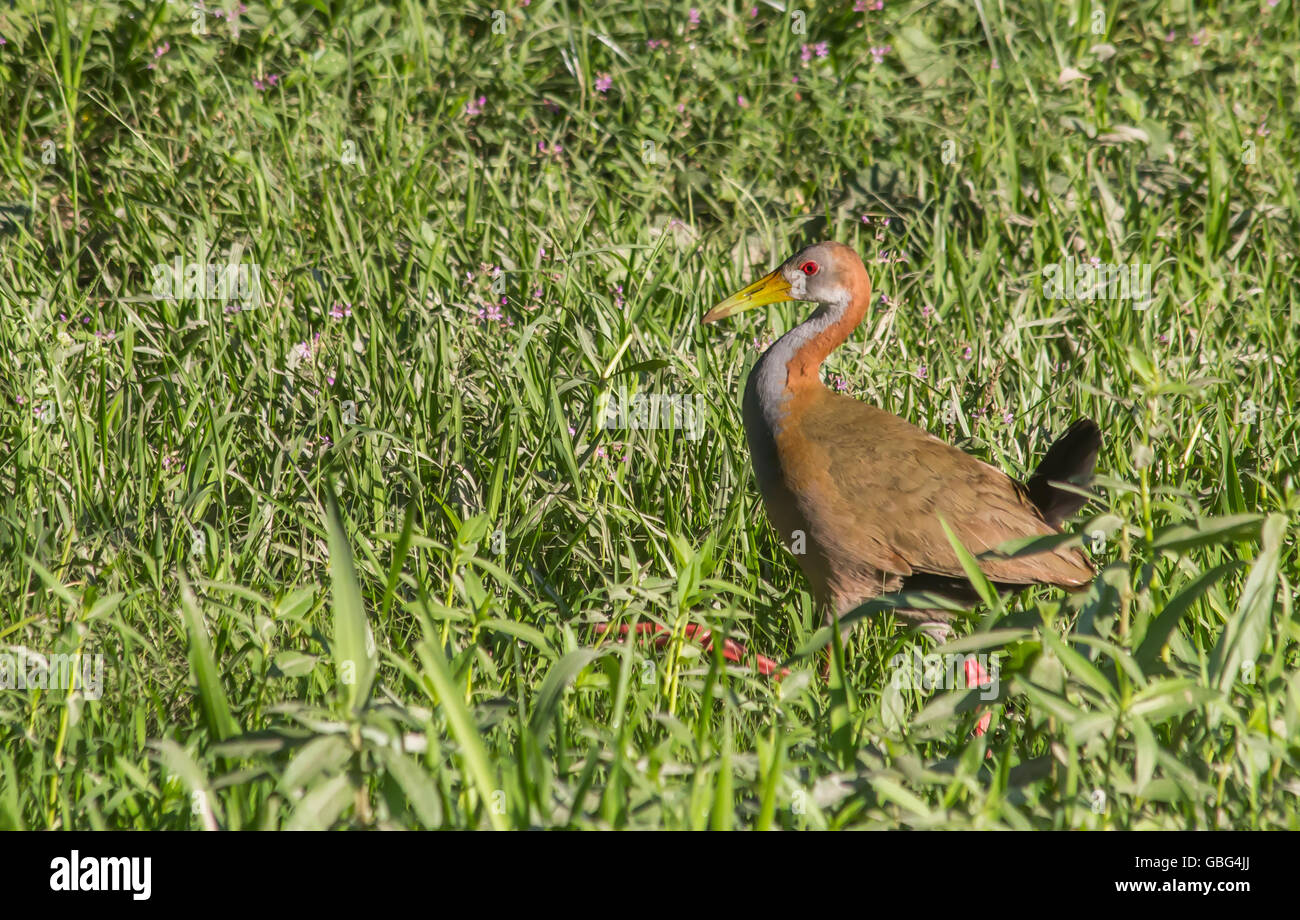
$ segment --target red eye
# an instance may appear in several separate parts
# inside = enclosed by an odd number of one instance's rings
[[[811,276],[817,273],[819,267],[815,261],[808,261],[800,266],[800,270],[807,276]]]

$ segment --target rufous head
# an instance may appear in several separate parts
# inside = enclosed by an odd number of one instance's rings
[[[825,241],[806,247],[788,259],[777,269],[718,304],[706,313],[701,322],[710,323],[759,306],[791,300],[806,301],[829,305],[842,306],[860,298],[862,303],[869,301],[871,286],[861,259],[852,248],[834,241]]]

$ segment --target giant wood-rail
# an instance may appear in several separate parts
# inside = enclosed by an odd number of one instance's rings
[[[1024,484],[886,411],[827,389],[818,372],[825,358],[855,330],[868,311],[873,286],[856,251],[836,242],[822,242],[799,251],[777,269],[712,308],[702,319],[707,324],[758,306],[791,300],[818,304],[812,315],[766,350],[747,377],[742,412],[753,465],[769,518],[788,547],[803,544],[797,559],[826,615],[843,614],[879,595],[901,591],[929,592],[969,603],[976,598],[940,520],[977,559],[981,571],[1002,591],[1038,584],[1077,588],[1091,581],[1095,571],[1079,549],[1061,547],[1029,556],[999,558],[988,551],[1014,539],[1058,533],[1061,520],[1081,508],[1087,498],[1053,483],[1083,486],[1090,480],[1100,444],[1099,428],[1089,419],[1079,420],[1051,447],[1035,472]],[[939,609],[897,610],[900,619],[942,632],[946,614]]]

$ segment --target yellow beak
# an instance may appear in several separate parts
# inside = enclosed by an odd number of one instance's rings
[[[759,306],[793,299],[790,295],[790,286],[778,268],[715,306],[704,315],[701,322],[707,324]]]

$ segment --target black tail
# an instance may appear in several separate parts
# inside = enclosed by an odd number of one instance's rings
[[[1091,480],[1101,441],[1099,427],[1091,419],[1081,419],[1073,424],[1049,449],[1038,467],[1026,484],[1030,498],[1048,523],[1056,526],[1085,505],[1089,499],[1078,494],[1053,486],[1052,482],[1068,483],[1082,488],[1087,486]]]

